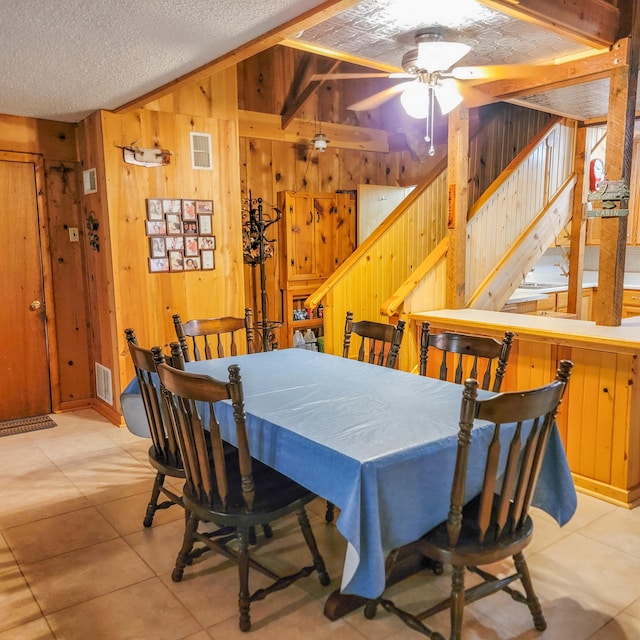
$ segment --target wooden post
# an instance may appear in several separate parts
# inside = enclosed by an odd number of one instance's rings
[[[449,113],[448,130],[448,227],[449,249],[447,255],[447,275],[446,298],[447,307],[452,309],[463,308],[466,302],[465,288],[466,238],[466,226],[468,211],[468,174],[469,152],[469,113],[467,108],[460,107]]]
[[[583,193],[586,147],[586,127],[577,127],[574,161],[574,170],[577,178],[574,193],[570,231],[570,246],[568,292],[567,312],[576,314],[576,319],[581,319],[582,297],[582,285],[584,266],[584,259],[586,232],[586,222],[583,216]]]
[[[640,53],[640,22],[637,4],[633,2],[632,30],[627,60],[620,60],[619,66],[612,71],[610,81],[609,104],[607,123],[607,149],[605,159],[605,181],[623,180],[629,183],[631,172],[635,111],[638,75],[638,57]],[[598,288],[594,302],[594,318],[597,325],[616,326],[621,325],[623,284],[627,234],[627,217],[601,218],[601,231]]]

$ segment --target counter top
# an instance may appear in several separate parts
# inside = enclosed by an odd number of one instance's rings
[[[556,272],[548,273],[541,272],[535,274],[535,277],[531,277],[527,280],[537,286],[533,287],[518,287],[509,299],[506,304],[511,304],[539,300],[546,298],[547,294],[569,290],[567,278]],[[624,289],[640,289],[640,272],[626,272],[624,276]],[[596,288],[598,283],[598,271],[583,271],[583,277],[582,288]]]
[[[408,316],[417,322],[429,321],[436,327],[445,327],[450,330],[464,332],[479,332],[483,329],[494,330],[497,336],[509,329],[517,335],[535,337],[545,341],[557,342],[561,344],[584,346],[594,345],[600,351],[640,352],[640,315],[623,319],[620,326],[613,327],[598,325],[591,321],[580,320],[557,317],[506,313],[495,311],[468,309],[445,309],[433,311],[413,313]]]

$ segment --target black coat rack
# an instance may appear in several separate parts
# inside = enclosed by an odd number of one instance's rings
[[[269,351],[277,348],[274,330],[283,324],[280,322],[267,319],[268,313],[268,299],[266,289],[266,280],[265,263],[266,259],[273,256],[273,244],[276,240],[269,240],[266,236],[266,230],[281,219],[281,212],[277,207],[272,207],[275,216],[265,216],[263,212],[263,202],[262,198],[253,199],[249,190],[249,198],[243,201],[247,208],[243,208],[243,246],[244,262],[252,267],[252,278],[254,285],[254,305],[257,306],[255,269],[258,265],[260,278],[261,316],[260,321],[254,323],[254,329],[259,331],[262,341],[262,351]]]

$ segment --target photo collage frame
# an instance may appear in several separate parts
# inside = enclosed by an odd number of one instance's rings
[[[177,199],[146,199],[146,214],[145,227],[149,242],[149,271],[153,273],[210,270],[215,269],[215,259],[216,239],[213,233],[213,200]]]

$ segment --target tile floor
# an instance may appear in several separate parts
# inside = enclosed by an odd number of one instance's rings
[[[330,588],[323,588],[311,577],[252,606],[252,635],[241,634],[237,628],[235,567],[230,561],[207,554],[187,569],[183,583],[172,583],[170,574],[182,534],[183,518],[177,506],[157,513],[152,529],[143,529],[142,520],[153,476],[145,460],[148,442],[110,424],[91,409],[53,416],[59,426],[52,429],[0,438],[1,495],[0,500],[0,640],[122,640],[126,639],[181,640],[228,640],[251,637],[267,640],[320,640],[324,638],[390,640],[422,637],[382,610],[370,621],[359,610],[334,623],[323,617],[323,604],[330,590],[337,587],[345,544],[334,526],[323,523],[324,501],[312,503],[312,523],[333,580]],[[549,626],[543,634],[533,630],[527,609],[501,594],[466,608],[464,638],[490,640],[505,639],[610,640],[640,638],[640,509],[631,511],[580,494],[578,513],[562,530],[546,515],[536,511],[536,532],[527,557]],[[408,607],[447,589],[449,579],[425,573],[389,590],[399,605]],[[305,552],[296,538],[286,536],[294,523],[287,520],[267,543],[260,537],[257,553],[284,545],[289,559]],[[438,614],[439,629],[447,630],[447,614]]]

